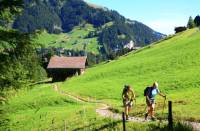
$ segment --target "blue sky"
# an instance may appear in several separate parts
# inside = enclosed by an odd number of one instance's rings
[[[84,0],[88,2],[95,4],[106,7],[110,9],[118,11],[121,14],[127,18],[131,18],[130,19],[139,21],[149,26],[155,30],[161,32],[161,33],[170,34],[174,33],[174,27],[178,26],[182,26],[186,25],[189,18],[189,16],[195,17],[196,15],[200,14],[200,0]]]

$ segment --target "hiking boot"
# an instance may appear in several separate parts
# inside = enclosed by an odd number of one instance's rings
[[[126,116],[126,120],[129,120],[129,116],[127,114]]]
[[[148,114],[149,113],[145,113],[145,120],[147,120]]]

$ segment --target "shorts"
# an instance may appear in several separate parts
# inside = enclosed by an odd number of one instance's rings
[[[123,100],[123,103],[124,107],[129,106],[127,107],[132,107],[133,106],[133,102],[128,100]]]
[[[155,104],[155,99],[150,99],[150,101],[147,99],[146,98],[146,103],[148,106],[152,106],[150,105]]]

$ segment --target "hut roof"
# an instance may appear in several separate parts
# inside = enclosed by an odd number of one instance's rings
[[[60,56],[62,57],[56,56],[52,56],[50,60],[47,68],[50,69],[54,69],[58,68],[65,69],[84,69],[87,61],[87,57],[66,57]]]

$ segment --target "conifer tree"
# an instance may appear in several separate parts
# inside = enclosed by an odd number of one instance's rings
[[[190,16],[188,21],[187,28],[191,29],[195,27],[195,24],[193,18]]]

